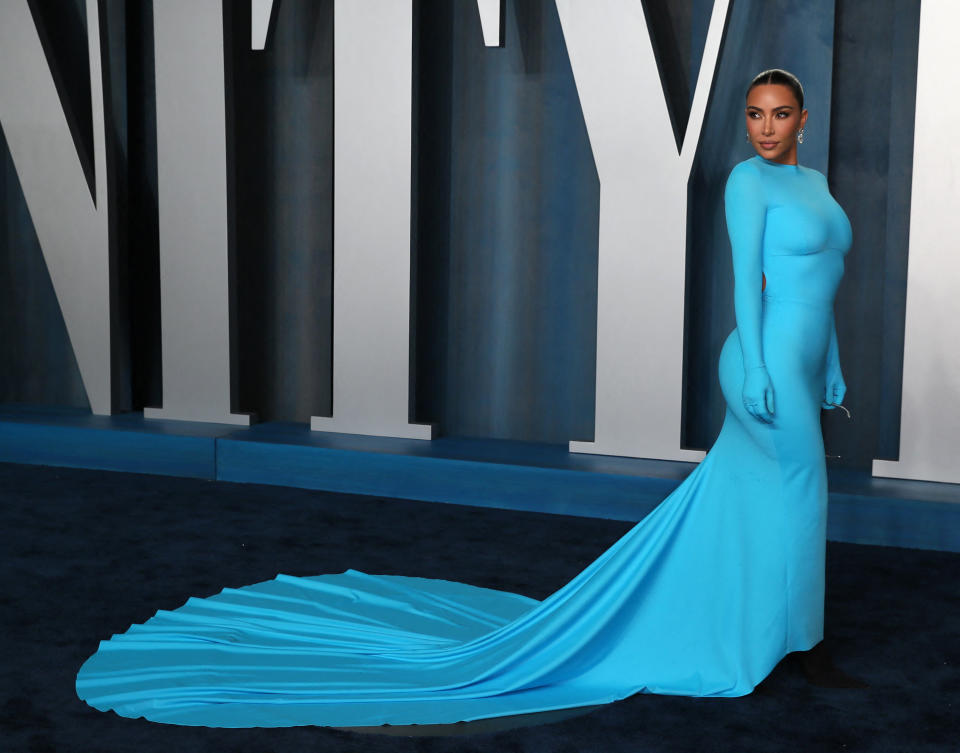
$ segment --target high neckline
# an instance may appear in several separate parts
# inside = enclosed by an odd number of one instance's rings
[[[791,168],[797,170],[799,166],[798,164],[790,164],[782,163],[770,160],[766,158],[759,154],[755,156],[764,163],[771,166],[779,168]]]

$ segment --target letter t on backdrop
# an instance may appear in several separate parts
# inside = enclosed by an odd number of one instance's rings
[[[153,3],[155,47],[161,296],[163,408],[145,408],[144,417],[248,425],[250,416],[231,412],[226,133],[223,8],[222,0],[164,0]]]
[[[570,451],[675,460],[700,460],[704,453],[680,448],[686,240],[687,185],[704,118],[728,9],[728,0],[715,1],[685,136],[679,155],[641,0],[557,0],[557,7],[599,177],[600,192],[595,441],[570,443]]]
[[[312,430],[426,439],[432,438],[432,426],[409,422],[411,254],[412,70],[413,0],[336,0],[334,7],[334,252],[333,417],[311,417]]]

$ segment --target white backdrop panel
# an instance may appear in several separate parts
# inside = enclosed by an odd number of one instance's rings
[[[165,0],[153,3],[157,114],[157,149],[163,393],[163,408],[145,408],[145,417],[247,425],[251,417],[230,412],[230,351],[227,189],[223,17],[221,0]]]
[[[409,422],[412,120],[412,65],[413,15],[412,0],[336,0],[334,7],[334,248],[333,417],[311,417],[313,430],[426,439],[432,438],[432,426]]]
[[[956,324],[960,319],[960,142],[954,136],[960,117],[960,97],[954,82],[957,61],[956,32],[960,25],[960,6],[952,0],[925,0],[921,6],[906,313],[899,461],[874,460],[874,476],[960,483],[960,463],[957,456],[960,433],[960,349],[956,337]]]

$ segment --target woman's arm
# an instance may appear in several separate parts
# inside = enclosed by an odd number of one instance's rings
[[[725,193],[725,207],[727,226],[731,244],[735,287],[734,292],[735,314],[744,363],[745,375],[743,398],[745,408],[757,419],[766,422],[772,421],[774,411],[773,390],[763,357],[762,344],[762,246],[766,209],[760,177],[749,163],[742,163],[733,169],[727,181]]]

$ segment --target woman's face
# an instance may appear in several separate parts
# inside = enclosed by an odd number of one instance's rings
[[[769,160],[785,164],[797,164],[797,133],[805,125],[808,111],[800,109],[799,104],[792,90],[788,86],[779,84],[763,84],[753,87],[748,94],[745,113],[747,132],[751,143],[759,155]]]

